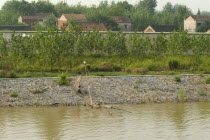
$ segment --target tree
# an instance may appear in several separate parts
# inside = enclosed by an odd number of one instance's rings
[[[31,3],[35,9],[35,13],[52,13],[56,15],[57,14],[55,8],[55,6],[49,1],[44,0],[40,0],[37,2],[34,1]]]
[[[19,16],[32,15],[35,13],[35,7],[31,4],[28,2],[24,0],[19,1],[17,0],[13,0],[9,1],[5,2],[6,3],[2,6],[2,10],[8,11],[12,13],[19,13]]]
[[[201,12],[199,8],[197,14],[197,15],[201,15]]]
[[[154,13],[155,11],[155,9],[157,5],[157,1],[155,0],[142,0],[144,1],[139,1],[139,2],[136,7],[142,9],[146,10],[151,13]]]
[[[210,20],[208,20],[206,21],[197,28],[197,32],[206,32],[209,28],[210,30]]]

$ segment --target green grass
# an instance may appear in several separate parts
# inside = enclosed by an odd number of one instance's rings
[[[187,74],[210,74],[210,56],[181,55],[177,56],[167,55],[146,55],[132,56],[128,55],[120,56],[119,55],[115,56],[109,55],[111,56],[93,55],[88,55],[86,56],[72,56],[56,63],[53,66],[43,65],[43,63],[33,62],[28,61],[30,60],[21,60],[17,63],[13,61],[3,61],[3,68],[0,64],[0,78],[17,77],[23,78],[26,77],[57,77],[61,73],[66,73],[66,77],[82,75],[86,75],[85,72],[85,66],[83,65],[83,61],[87,61],[87,68],[91,76],[108,76],[131,75],[164,75]]]
[[[177,82],[181,82],[181,77],[179,76],[175,76],[174,75],[173,80]]]
[[[18,97],[18,96],[17,92],[14,92],[9,95],[12,97]]]
[[[205,81],[206,84],[210,84],[210,76],[206,78]]]
[[[67,79],[66,74],[63,74],[63,73],[59,76],[61,77],[57,80],[57,84],[60,86],[64,85],[68,85],[69,84],[69,80]]]

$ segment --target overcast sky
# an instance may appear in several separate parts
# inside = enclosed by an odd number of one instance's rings
[[[198,8],[202,11],[210,11],[210,0],[157,0],[157,5],[158,5],[156,9],[159,10],[161,10],[164,5],[168,2],[171,2],[173,4],[177,4],[175,3],[187,5],[191,10],[192,8],[192,11],[196,13],[198,9]],[[81,2],[82,5],[90,5],[88,6],[93,5],[91,4],[97,5],[99,4],[101,0],[65,0],[69,3],[67,4],[74,5],[80,2]],[[140,0],[126,0],[131,4],[135,4]],[[0,7],[2,7],[2,5],[8,0],[0,0]],[[63,0],[50,0],[51,2],[56,4],[57,3]],[[114,2],[121,1],[125,1],[123,0],[107,0],[111,2],[112,1],[116,1]],[[34,0],[27,0],[25,0],[29,2],[34,1]],[[36,2],[37,1],[39,0],[35,0]]]

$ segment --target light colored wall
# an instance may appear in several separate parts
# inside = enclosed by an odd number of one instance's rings
[[[187,30],[189,32],[193,32],[191,33],[196,32],[196,27],[197,29],[196,22],[192,17],[188,17],[185,21],[184,19],[184,30]]]
[[[143,31],[145,32],[147,32],[151,33],[152,32],[156,32],[150,27],[148,27],[148,28]]]
[[[21,15],[18,19],[18,22],[21,23],[23,22],[22,19]]]
[[[132,23],[118,23],[118,27],[122,29],[124,31],[132,31]],[[128,28],[125,28],[125,24],[127,27]]]

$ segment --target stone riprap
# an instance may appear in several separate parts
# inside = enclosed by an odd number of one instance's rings
[[[134,104],[147,103],[178,102],[205,101],[210,101],[210,84],[206,84],[205,79],[210,75],[179,75],[181,79],[181,82],[176,82],[174,79],[174,75],[161,75],[159,76],[155,75],[149,76],[112,76],[92,77],[88,77],[82,76],[80,82],[80,91],[78,92],[74,90],[76,85],[78,81],[78,77],[69,77],[69,85],[59,86],[56,81],[59,78],[4,78],[0,79],[0,107],[13,106],[40,106],[63,105],[86,105],[90,104],[90,94],[92,98],[93,104]],[[16,94],[18,97],[12,97],[11,94]]]

